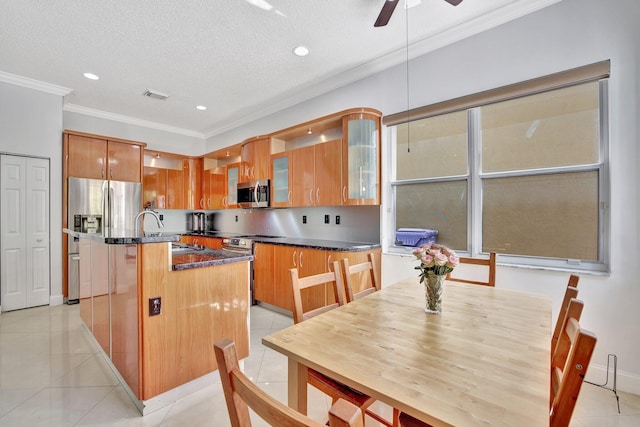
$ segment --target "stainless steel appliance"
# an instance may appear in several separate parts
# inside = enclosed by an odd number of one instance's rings
[[[226,237],[222,239],[222,250],[247,255],[253,255],[253,241],[250,236],[238,236],[236,237]],[[257,303],[254,297],[253,262],[250,262],[250,296],[252,305],[256,305]]]
[[[130,182],[99,180],[69,177],[68,182],[68,190],[67,223],[69,228],[85,233],[101,233],[106,228],[134,231],[135,227],[134,218],[141,208],[141,184]],[[68,235],[68,297],[66,301],[70,304],[77,303],[79,298],[78,267],[79,269],[78,239]]]
[[[251,181],[237,184],[237,204],[242,208],[264,208],[270,206],[270,180],[265,180]]]
[[[202,232],[206,231],[206,217],[204,212],[191,212],[188,214],[191,230],[194,232]]]

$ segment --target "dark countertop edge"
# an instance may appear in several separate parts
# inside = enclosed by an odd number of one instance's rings
[[[364,251],[381,248],[381,243],[362,242],[340,241],[306,238],[274,237],[264,237],[252,236],[251,239],[257,243],[265,243],[277,245],[283,245],[301,247],[324,250],[352,252]],[[193,232],[187,231],[181,234],[183,235],[203,237],[226,238],[231,238],[241,236],[245,236],[251,233],[229,233],[214,231],[216,232]]]
[[[111,235],[98,234],[77,232],[63,227],[63,232],[72,235],[73,237],[84,238],[107,244],[140,244],[151,243],[174,242],[179,242],[181,235],[180,233],[167,233],[151,232],[144,235],[140,235],[136,236],[134,232],[128,233],[127,231],[119,232],[123,235]]]
[[[172,264],[171,268],[173,272],[174,271],[179,271],[220,265],[238,262],[251,261],[255,258],[251,255],[237,255],[237,256],[214,259],[209,260],[190,263]]]

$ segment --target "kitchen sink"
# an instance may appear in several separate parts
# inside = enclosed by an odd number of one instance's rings
[[[203,246],[199,246],[186,244],[176,243],[172,243],[172,253],[183,253],[188,252],[201,251],[205,249],[205,247]]]

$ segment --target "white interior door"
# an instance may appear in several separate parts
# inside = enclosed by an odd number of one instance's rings
[[[2,310],[6,311],[48,304],[50,291],[49,286],[50,279],[49,268],[49,160],[7,155],[1,155],[0,167],[0,285],[1,295],[0,303]]]

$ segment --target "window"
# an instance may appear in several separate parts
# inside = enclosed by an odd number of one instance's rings
[[[555,84],[543,90],[525,90],[495,100],[488,91],[471,103],[449,102],[449,108],[429,106],[422,108],[425,117],[402,121],[390,123],[393,178],[390,182],[393,199],[394,230],[401,228],[424,228],[438,231],[437,241],[471,256],[493,252],[501,253],[501,262],[525,265],[588,271],[608,271],[608,202],[607,80],[600,72],[592,78]],[[403,250],[399,241],[393,249]]]

